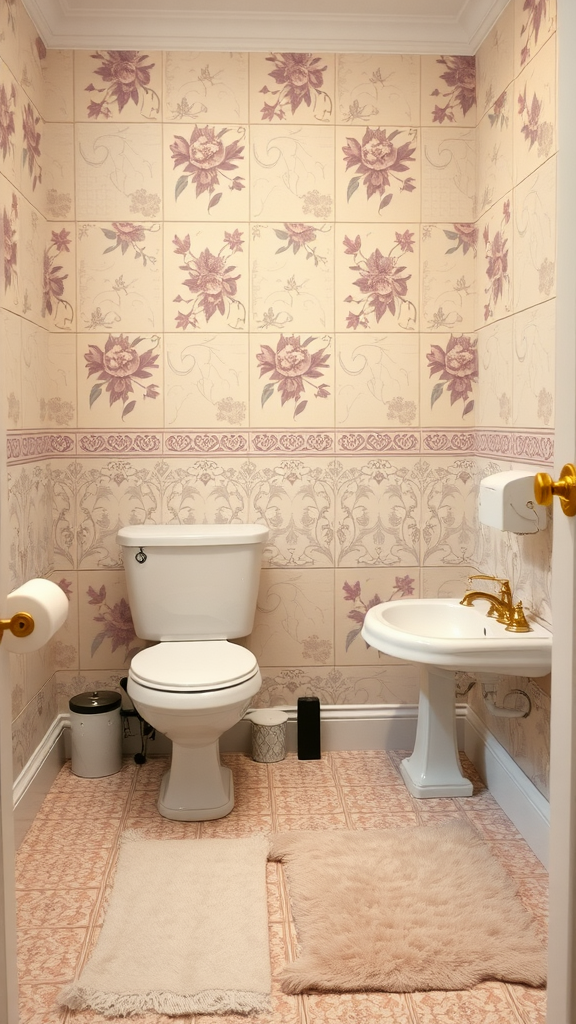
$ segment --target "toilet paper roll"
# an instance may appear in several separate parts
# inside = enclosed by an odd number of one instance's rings
[[[16,653],[25,653],[35,651],[48,642],[66,620],[69,606],[67,597],[58,585],[46,579],[39,578],[28,581],[8,595],[6,601],[6,619],[19,612],[26,612],[34,618],[34,631],[26,637],[17,637],[8,629],[3,632],[2,649]]]

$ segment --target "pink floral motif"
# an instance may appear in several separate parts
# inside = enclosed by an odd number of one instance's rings
[[[136,259],[142,259],[142,264],[145,268],[148,263],[155,264],[157,257],[147,254],[144,247],[140,243],[146,240],[146,232],[157,232],[159,228],[158,224],[148,227],[130,222],[113,222],[111,229],[101,229],[106,238],[114,243],[103,250],[103,254],[107,254],[120,247],[123,256],[131,249]]]
[[[3,207],[2,224],[3,255],[4,273],[4,280],[5,288],[8,289],[17,279],[17,252],[16,229],[15,225],[18,218],[18,200],[16,194],[12,193],[12,202],[10,211]]]
[[[129,606],[124,598],[112,606],[107,603],[106,596],[106,588],[103,584],[97,593],[91,585],[87,590],[88,604],[98,607],[99,613],[93,617],[95,622],[103,624],[103,628],[94,638],[91,645],[91,657],[94,655],[104,640],[111,640],[112,654],[120,647],[125,647],[126,652],[124,661],[128,661],[134,654],[141,650],[141,646],[131,647],[132,643],[137,639]]]
[[[14,84],[11,85],[10,93],[8,94],[3,83],[0,86],[0,150],[5,161],[9,152],[13,152],[14,148],[12,137],[15,133],[15,125],[14,114],[16,107],[16,92]]]
[[[506,112],[508,94],[506,89],[495,101],[491,110],[488,114],[488,118],[491,128],[498,124],[500,128],[507,127],[509,122],[509,118]]]
[[[354,263],[349,269],[359,272],[359,276],[353,283],[365,297],[355,300],[351,294],[344,301],[360,305],[358,313],[349,313],[347,319],[347,328],[356,330],[360,326],[366,330],[370,325],[370,317],[373,316],[378,324],[387,311],[399,320],[403,315],[406,321],[401,325],[406,329],[413,329],[416,318],[416,310],[412,302],[407,299],[408,283],[412,275],[405,273],[407,267],[398,265],[399,256],[393,253],[398,248],[401,253],[412,252],[413,234],[407,231],[402,234],[396,232],[396,242],[386,256],[378,248],[368,256],[364,256],[361,251],[361,238],[359,234],[354,241],[346,236],[344,240],[345,252],[354,257]]]
[[[509,284],[508,261],[508,240],[503,229],[510,219],[510,203],[508,199],[503,205],[503,215],[500,229],[496,232],[491,240],[488,226],[485,227],[483,235],[487,263],[486,268],[486,274],[489,283],[485,289],[488,300],[484,308],[484,319],[487,320],[494,315],[494,308],[503,296],[504,292],[504,286]]]
[[[523,66],[530,57],[530,43],[533,37],[535,45],[538,43],[538,37],[542,22],[548,12],[548,4],[549,0],[524,0],[523,11],[527,12],[527,17],[525,22],[521,27],[520,35],[526,37],[521,53],[521,66]]]
[[[445,350],[439,344],[432,344],[431,351],[427,354],[430,376],[440,373],[440,381],[434,385],[431,397],[431,408],[443,393],[445,385],[450,393],[450,404],[454,405],[456,401],[462,400],[464,404],[463,417],[474,409],[474,400],[467,401],[468,397],[472,390],[472,384],[478,382],[478,364],[477,343],[465,335],[457,336],[451,335]]]
[[[262,120],[269,121],[286,119],[286,107],[294,114],[302,103],[311,108],[318,119],[324,121],[328,120],[331,114],[332,106],[330,99],[322,89],[323,81],[323,74],[327,69],[327,64],[319,68],[322,59],[309,53],[274,53],[265,59],[274,64],[274,69],[268,73],[281,88],[271,91],[266,85],[261,89],[261,93],[277,98],[271,103],[265,101],[261,111]]]
[[[531,149],[537,143],[539,156],[548,156],[552,147],[554,139],[554,132],[553,125],[549,122],[539,120],[542,110],[542,104],[534,92],[531,104],[527,103],[526,84],[523,91],[518,97],[518,111],[522,121],[521,133]]]
[[[105,51],[92,54],[93,59],[101,61],[100,65],[95,71],[105,84],[104,88],[97,89],[93,84],[88,85],[85,91],[104,94],[99,103],[92,99],[88,106],[88,117],[96,119],[101,116],[108,119],[112,116],[112,105],[116,103],[119,114],[131,100],[136,105],[140,105],[140,111],[144,116],[153,117],[159,113],[160,107],[159,98],[155,91],[149,88],[151,78],[150,73],[155,64],[144,64],[149,59],[147,54],[142,54],[137,51]],[[149,111],[144,111],[144,99],[148,99]]]
[[[240,274],[233,275],[237,267],[228,265],[227,261],[234,252],[241,252],[243,243],[242,233],[236,229],[233,233],[226,232],[224,236],[224,244],[218,253],[214,254],[207,248],[197,256],[192,252],[190,236],[186,235],[184,239],[175,236],[173,242],[175,252],[184,257],[184,263],[178,268],[188,274],[182,284],[188,288],[192,295],[191,299],[185,299],[179,294],[173,301],[190,303],[190,310],[184,313],[179,311],[176,316],[176,327],[185,330],[189,327],[196,329],[202,326],[198,316],[201,312],[206,324],[217,312],[223,317],[227,317],[228,325],[235,329],[241,329],[244,325],[246,313],[244,305],[235,298]],[[227,248],[229,253],[224,255]]]
[[[69,301],[64,298],[65,284],[69,274],[63,272],[63,267],[55,262],[62,252],[69,252],[70,234],[65,228],[60,232],[51,231],[51,241],[44,251],[43,268],[43,289],[42,316],[46,318],[47,314],[55,319],[57,326],[61,328],[69,328],[74,318],[73,310]]]
[[[430,95],[435,96],[442,96],[446,101],[445,106],[436,105],[433,112],[433,121],[439,123],[455,121],[455,109],[459,107],[464,117],[472,107],[476,105],[476,69],[474,56],[442,56],[436,61],[447,69],[439,76],[448,85],[448,91],[441,93],[439,89],[435,89]]]
[[[346,581],[343,585],[344,600],[353,602],[354,606],[348,613],[347,617],[357,624],[355,628],[349,631],[346,638],[346,652],[361,632],[366,615],[370,608],[383,602],[377,593],[365,603],[361,596],[361,584],[357,580],[353,585]],[[395,585],[390,594],[385,600],[390,601],[410,596],[414,593],[414,579],[407,575],[403,577],[395,577]],[[366,642],[366,649],[371,646]]]
[[[454,223],[452,231],[444,229],[444,235],[455,244],[446,251],[446,254],[452,254],[462,247],[464,256],[471,248],[475,256],[477,251],[478,233],[477,227],[471,223]]]
[[[24,166],[27,165],[29,174],[32,179],[32,188],[35,189],[37,184],[41,183],[42,179],[42,169],[40,165],[39,160],[41,153],[40,147],[41,135],[37,130],[37,126],[40,122],[40,118],[36,114],[30,102],[25,105],[23,112],[23,138],[24,142],[23,155]]]
[[[137,347],[146,340],[140,336],[131,341],[124,335],[114,336],[110,334],[103,350],[98,346],[90,344],[89,351],[84,354],[89,377],[94,374],[98,374],[98,380],[106,383],[110,406],[117,402],[122,401],[122,418],[132,412],[136,404],[135,400],[130,400],[135,384],[143,390],[143,397],[153,399],[158,398],[159,392],[157,385],[140,383],[152,376],[151,370],[158,369],[158,354],[151,348],[143,352],[138,352]],[[102,393],[102,384],[97,383],[92,386],[90,397],[90,408]],[[152,339],[158,347],[159,338],[155,335]]]
[[[175,169],[183,165],[183,174],[179,177],[175,187],[176,201],[187,187],[190,179],[196,186],[196,199],[204,192],[208,192],[211,198],[208,204],[208,211],[222,199],[222,191],[214,194],[215,188],[220,186],[220,175],[230,181],[229,190],[241,190],[245,187],[243,178],[237,175],[231,179],[225,172],[238,169],[238,161],[242,159],[244,147],[237,138],[225,147],[223,140],[230,128],[223,128],[217,134],[215,128],[207,126],[203,128],[195,126],[189,140],[177,135],[170,147]]]
[[[324,231],[324,228],[318,228],[313,225],[296,222],[284,223],[283,229],[274,229],[276,236],[287,243],[276,250],[276,255],[291,249],[295,255],[302,249],[306,252],[306,259],[313,259],[315,266],[327,262],[326,258],[318,255],[315,248],[310,244],[316,240],[318,233]]]
[[[58,583],[58,585],[70,601],[73,593],[72,587],[72,583],[64,578],[62,578]]]
[[[409,170],[409,162],[414,161],[414,133],[410,132],[409,139],[401,144],[396,143],[397,137],[402,134],[398,128],[387,135],[386,129],[378,128],[367,128],[361,142],[352,137],[347,137],[347,145],[343,147],[347,170],[354,169],[360,173],[350,179],[347,190],[348,202],[359,186],[362,175],[368,200],[375,194],[380,196],[379,212],[391,202],[393,197],[391,180],[400,185],[399,192],[405,191],[410,192],[416,188],[413,177],[401,178],[403,174]]]
[[[312,353],[309,346],[318,339],[310,336],[302,344],[300,337],[281,335],[275,350],[269,345],[261,345],[261,352],[257,354],[257,360],[260,365],[260,376],[271,374],[271,381],[264,386],[261,401],[263,407],[275,390],[281,395],[281,406],[292,400],[295,402],[294,418],[303,412],[307,405],[307,400],[299,401],[308,384],[315,389],[315,398],[325,398],[329,396],[329,390],[326,384],[317,385],[313,382],[323,376],[329,362],[327,346]]]

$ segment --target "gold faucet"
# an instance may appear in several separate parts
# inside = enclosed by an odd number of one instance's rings
[[[507,631],[518,632],[527,632],[532,630],[527,621],[524,612],[522,602],[513,603],[510,583],[508,579],[482,574],[478,574],[468,577],[469,584],[472,580],[487,580],[501,584],[499,596],[479,590],[467,591],[459,604],[466,606],[470,606],[480,599],[487,601],[490,605],[487,615],[495,618],[499,622],[505,625]]]

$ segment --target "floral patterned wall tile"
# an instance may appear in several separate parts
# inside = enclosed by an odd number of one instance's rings
[[[334,639],[334,572],[329,569],[271,569],[262,569],[254,628],[246,643],[261,665],[284,667],[332,665],[333,661]]]
[[[466,591],[469,576],[477,571],[473,564],[467,565],[458,564],[447,567],[426,567],[421,570],[421,598],[461,598]]]
[[[72,427],[76,425],[76,381],[73,367],[76,357],[76,340],[75,335],[53,334],[24,320],[22,326],[21,344],[22,398],[22,426],[28,428],[52,428]]]
[[[106,330],[120,332],[155,332],[162,328],[162,239],[160,223],[120,222],[99,224],[79,223],[77,228],[78,294],[78,325],[80,330]]]
[[[0,308],[0,379],[2,383],[4,405],[6,421],[4,426],[8,429],[14,429],[21,426],[23,413],[22,404],[21,345],[22,318],[7,310]]]
[[[22,3],[19,9],[18,18],[19,22],[18,31],[18,69],[16,76],[27,95],[32,101],[37,109],[42,110],[43,116],[46,116],[44,99],[45,95],[43,76],[42,62],[47,52],[46,47],[31,18]]]
[[[337,302],[336,311],[336,330],[387,330],[417,331],[419,320],[419,244],[414,225],[401,224],[365,225],[359,233],[357,224],[340,224],[336,235],[335,276]]]
[[[556,30],[557,24],[557,0],[515,0],[514,4],[515,10],[515,73],[517,76],[538,52]]]
[[[555,300],[553,299],[522,311],[513,318],[514,335],[513,362],[514,373],[513,386],[513,423],[515,427],[531,427],[535,425],[552,428],[554,424],[555,322]]]
[[[422,162],[422,221],[427,222],[438,222],[447,221],[470,222],[475,221],[476,193],[475,164],[476,158],[476,138],[474,129],[436,127],[421,129]]]
[[[17,134],[16,148],[21,162],[20,187],[23,194],[38,209],[43,208],[44,196],[44,190],[42,186],[43,172],[47,159],[45,129],[45,123],[37,109],[22,90],[20,96],[20,107],[18,113]]]
[[[50,641],[49,650],[51,671],[56,672],[63,670],[77,670],[79,666],[79,652],[78,648],[79,640],[78,593],[80,573],[68,572],[64,575],[60,573],[53,574],[52,580],[63,590],[69,602],[68,615],[65,622]]]
[[[17,191],[5,177],[0,176],[0,208],[2,219],[3,249],[3,261],[2,302],[3,307],[21,315],[23,307],[24,293],[20,278],[22,258],[22,234],[21,211],[23,201]]]
[[[336,381],[335,385],[336,427],[353,427],[378,429],[419,425],[419,336],[382,333],[366,335],[336,335]]]
[[[41,313],[43,323],[52,331],[69,332],[77,328],[76,305],[76,284],[75,235],[73,223],[45,223],[45,242],[43,254],[43,288]]]
[[[554,153],[557,147],[556,134],[556,36],[554,35],[522,71],[515,83],[517,101],[514,122],[514,178],[516,183],[523,180]]]
[[[420,562],[419,543],[421,503],[421,484],[417,474],[418,458],[404,456],[400,458],[384,458],[362,459],[353,457],[337,464],[335,529],[336,533],[336,564],[341,567],[418,566]]]
[[[379,125],[383,123],[400,126],[418,126],[420,122],[420,57],[416,55],[336,54],[336,84],[337,90],[336,123],[352,125]]]
[[[513,186],[513,135],[514,105],[516,101],[515,85],[513,84],[502,92],[479,122],[476,132],[477,152],[477,214],[481,215],[510,191]]]
[[[45,122],[46,159],[43,174],[42,190],[43,198],[43,211],[48,220],[73,220],[76,215],[75,203],[74,156],[74,128],[73,124]]]
[[[107,220],[128,221],[132,218],[151,220],[162,215],[162,127],[155,124],[77,124],[76,129],[75,152],[77,220]]]
[[[253,124],[282,122],[304,124],[329,124],[334,122],[335,60],[334,55],[303,53],[251,53],[249,57],[250,65],[250,119]]]
[[[52,569],[53,552],[52,537],[52,490],[50,478],[50,463],[46,461],[13,467],[8,470],[8,514],[7,533],[9,537],[9,553],[8,576],[10,590],[30,579],[39,576],[48,576]]]
[[[250,462],[233,458],[213,458],[207,456],[200,458],[172,459],[168,462],[157,463],[149,486],[160,495],[161,522],[179,524],[208,522],[245,523],[250,522],[250,496],[254,467]]]
[[[74,50],[75,121],[127,122],[160,121],[162,98],[162,52],[96,50]]]
[[[336,129],[336,216],[338,220],[354,221],[418,221],[420,217],[421,195],[420,140],[417,128],[405,128],[374,126],[351,126]]]
[[[476,60],[474,56],[442,55],[437,56],[423,55],[421,59],[421,125],[463,125],[474,127],[477,119],[476,96]]]
[[[0,58],[10,66],[13,73],[17,72],[18,41],[20,17],[23,12],[22,6],[15,0],[8,0],[0,6]]]
[[[479,478],[476,458],[463,458],[421,460],[418,467],[422,497],[422,511],[421,566],[467,566],[474,563],[474,558]]]
[[[114,671],[106,670],[99,671],[91,670],[78,671],[68,670],[57,670],[54,687],[58,713],[65,713],[69,712],[69,702],[71,698],[85,692],[91,692],[96,689],[117,690],[122,697],[122,690],[120,686],[120,681],[126,674],[126,670],[119,670]]]
[[[510,195],[490,209],[478,222],[479,238],[477,301],[476,321],[479,327],[486,322],[508,316],[513,310],[513,245],[515,238],[511,210],[512,199]]]
[[[208,120],[219,124],[234,123],[248,123],[248,54],[240,52],[229,53],[168,51],[164,53],[164,122],[199,123]]]
[[[475,317],[476,279],[478,240],[478,229],[473,222],[443,224],[423,224],[421,234],[421,329],[431,331],[439,330],[468,331],[473,329]]]
[[[414,704],[418,702],[419,686],[417,666],[397,663],[372,666],[344,666],[304,668],[289,668],[279,671],[274,667],[261,667],[263,681],[261,689],[254,699],[254,707],[272,707],[282,705],[295,706],[299,696],[318,696],[322,705],[369,704]]]
[[[22,710],[12,723],[13,751],[13,776],[17,779],[34,752],[45,737],[56,717],[56,702],[52,680],[48,680],[42,688]]]
[[[321,333],[291,333],[266,334],[266,340],[260,335],[250,335],[250,427],[281,427],[329,428],[334,426],[334,336]]]
[[[334,204],[334,177],[335,155],[334,129],[323,125],[314,126],[293,124],[265,125],[251,125],[250,134],[251,149],[250,158],[250,219],[257,221],[270,220],[274,221],[327,220],[332,219]]]
[[[65,574],[67,578],[77,566],[78,545],[77,540],[77,490],[79,474],[76,462],[67,462],[60,458],[52,463],[50,470],[50,483],[52,498],[52,536],[51,545],[54,573]]]
[[[10,267],[10,297],[16,299],[13,309],[39,325],[49,327],[51,323],[51,315],[48,310],[49,298],[52,285],[50,281],[50,268],[45,256],[45,241],[46,237],[44,220],[34,207],[23,197],[18,197],[14,203],[14,193],[11,198],[13,204],[9,216],[9,231],[17,245],[16,251],[9,245]]]
[[[514,195],[514,309],[518,311],[554,296],[556,292],[556,157],[548,161],[515,188]]]
[[[163,426],[163,343],[161,335],[154,333],[131,334],[115,333],[103,334],[95,333],[90,335],[84,334],[77,348],[78,398],[78,423],[79,427],[104,428],[123,428],[132,424],[140,429]]]
[[[146,642],[139,639],[136,635],[127,599],[124,572],[90,570],[79,574],[79,638],[80,670],[116,670],[127,669],[133,655],[146,646]]]
[[[476,56],[478,113],[479,119],[493,104],[514,79],[514,63],[515,27],[514,4],[509,2],[480,47]]]
[[[41,60],[43,87],[43,113],[47,121],[54,122],[73,122],[74,118],[73,70],[74,50],[48,49]]]
[[[164,423],[165,427],[202,428],[245,426],[248,422],[248,337],[244,334],[223,334],[207,332],[195,336],[171,334],[165,335],[165,376]]]
[[[366,643],[361,634],[366,614],[370,608],[383,602],[419,596],[419,569],[410,568],[405,571],[400,568],[388,568],[336,570],[335,577],[335,662],[339,665],[362,665],[399,664],[398,660],[382,653]]]
[[[478,362],[477,339],[473,334],[455,333],[448,334],[420,334],[420,393],[421,397],[420,424],[426,427],[473,426],[476,421],[475,407],[478,379]]]
[[[165,223],[164,274],[164,320],[167,331],[177,329],[189,333],[208,330],[227,333],[246,330],[249,290],[245,224],[240,231],[236,224],[208,224],[195,222],[191,223]]]
[[[258,458],[251,461],[249,521],[266,525],[269,530],[269,537],[263,556],[263,565],[267,567],[328,567],[334,565],[334,468],[332,460],[317,458],[313,461],[295,458],[275,459]]]
[[[163,145],[164,189],[164,209],[166,219],[177,220],[187,219],[247,221],[249,214],[249,194],[247,186],[249,181],[249,145],[247,125],[228,124],[223,127],[215,121],[207,124],[203,123],[180,127],[171,123],[164,126]]]
[[[334,305],[333,268],[334,264],[334,226],[328,223],[301,223],[287,222],[274,224],[253,224],[251,238],[251,268],[252,288],[251,292],[252,328],[255,332],[302,331],[333,331]]]
[[[479,384],[477,390],[476,424],[480,427],[490,427],[511,428],[513,418],[513,395],[515,367],[513,348],[513,316],[490,322],[478,331]]]
[[[20,87],[11,73],[9,67],[2,61],[0,65],[0,171],[16,189],[20,186],[22,161],[21,150],[21,128],[20,124],[22,105],[22,93]]]
[[[25,680],[25,666],[26,656],[9,653],[8,657],[9,661],[9,676],[11,684],[11,693],[12,721],[14,722],[23,709],[25,702],[24,692]]]

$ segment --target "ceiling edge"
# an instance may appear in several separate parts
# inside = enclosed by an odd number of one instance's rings
[[[255,52],[260,51],[308,52],[417,53],[474,54],[508,0],[469,0],[459,18],[425,16],[400,18],[383,15],[334,15],[286,12],[246,12],[232,18],[229,12],[200,11],[151,13],[138,12],[136,23],[134,13],[91,10],[84,12],[64,10],[60,0],[24,0],[24,4],[48,48],[81,49],[93,48]]]

